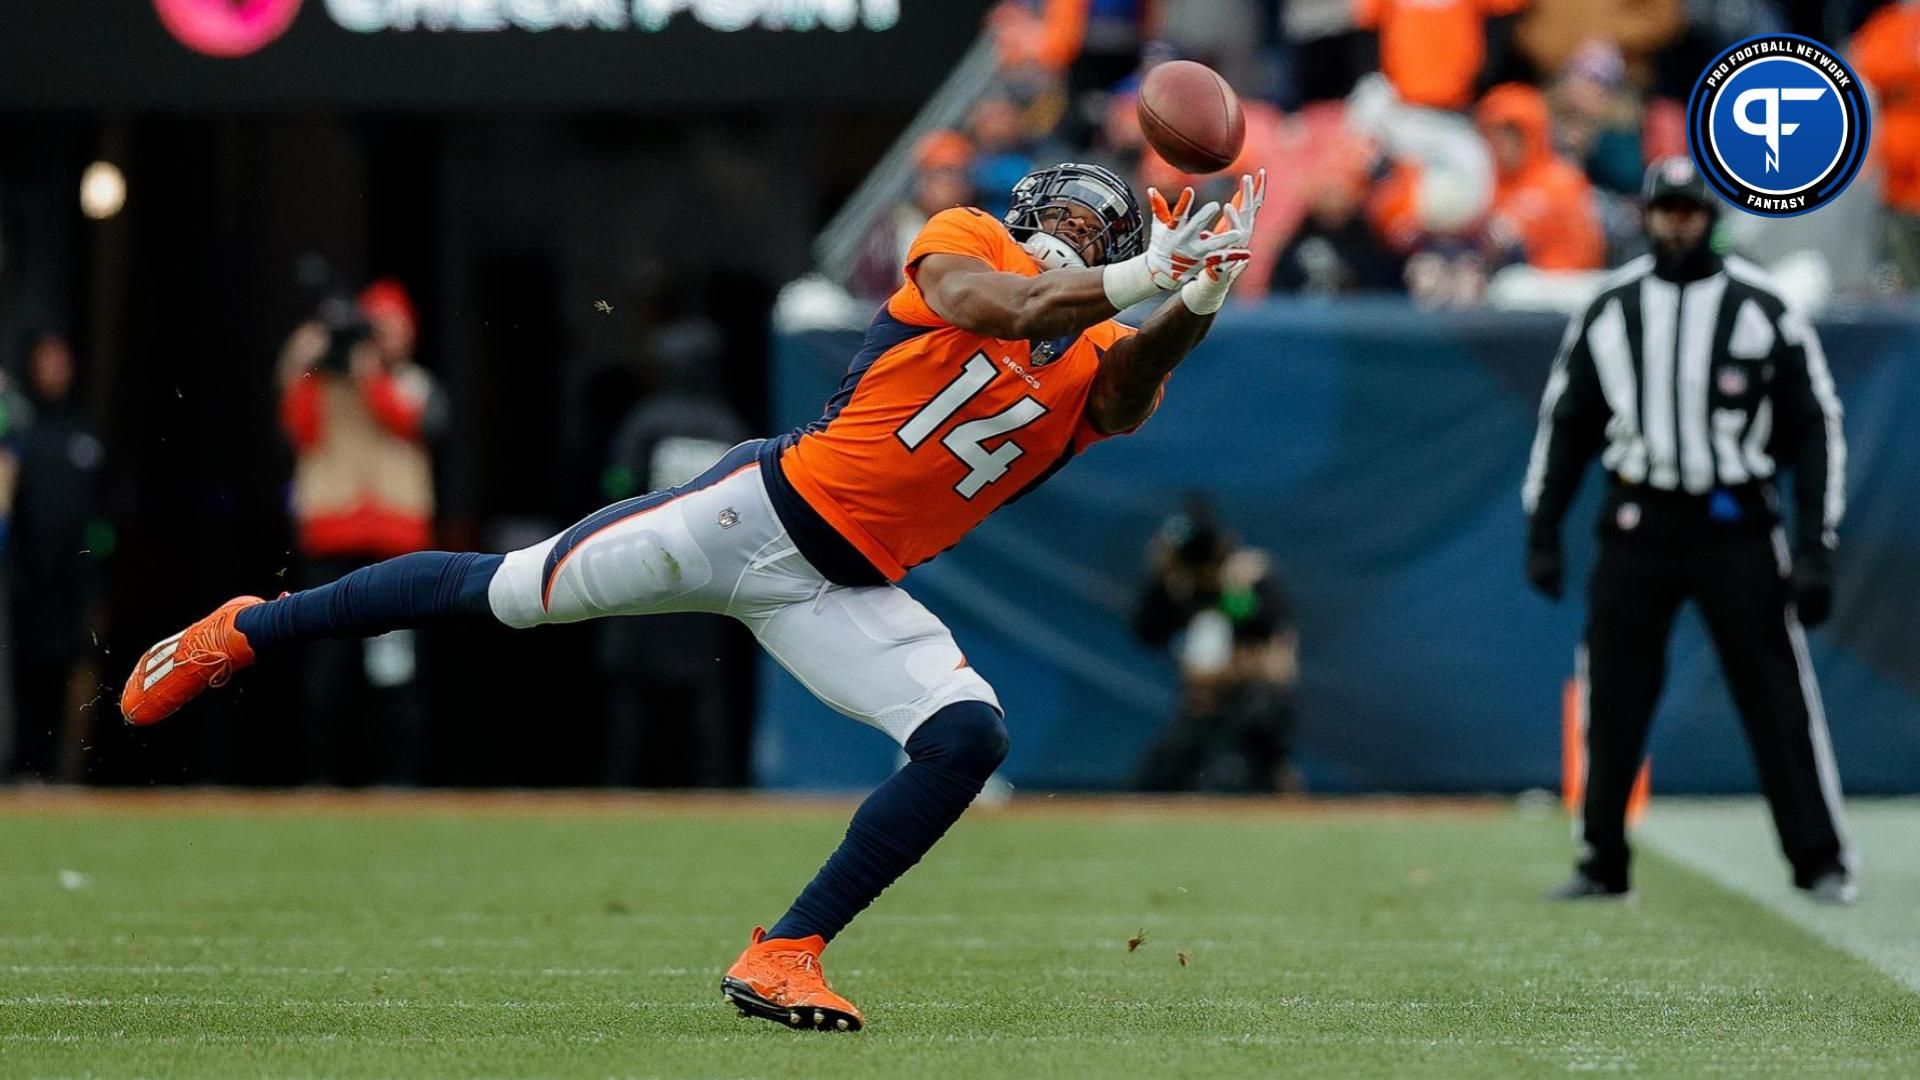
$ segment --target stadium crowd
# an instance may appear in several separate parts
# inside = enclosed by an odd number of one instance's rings
[[[1210,197],[1241,172],[1267,168],[1271,186],[1242,300],[1266,293],[1404,292],[1427,306],[1569,307],[1595,271],[1618,265],[1642,251],[1636,197],[1645,163],[1686,150],[1684,108],[1695,79],[1717,49],[1758,32],[1790,31],[1837,44],[1875,93],[1874,154],[1862,181],[1812,229],[1728,216],[1716,243],[1767,264],[1797,297],[1816,309],[1832,298],[1885,296],[1920,284],[1920,4],[1683,0],[1008,0],[991,16],[1000,62],[998,77],[957,130],[931,131],[917,146],[917,174],[906,199],[875,225],[849,287],[861,298],[881,297],[898,282],[899,255],[922,221],[944,207],[968,202],[999,213],[1009,185],[1035,163],[1089,159],[1162,190],[1193,183]],[[1242,97],[1248,132],[1242,158],[1216,177],[1184,176],[1146,147],[1136,116],[1134,92],[1145,69],[1173,57],[1200,60],[1222,72]]]

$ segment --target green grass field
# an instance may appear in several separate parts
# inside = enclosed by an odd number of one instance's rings
[[[1499,803],[1136,806],[1040,799],[972,817],[826,953],[828,975],[868,1013],[869,1030],[853,1036],[799,1033],[734,1016],[716,982],[756,922],[770,922],[840,834],[844,804],[650,800],[244,799],[102,800],[38,796],[0,804],[0,1077],[632,1077],[893,1078],[1519,1076],[1915,1075],[1920,1072],[1920,995],[1698,871],[1645,855],[1636,904],[1567,908],[1535,899],[1564,872],[1570,851],[1564,819]],[[1905,905],[1905,932],[1920,936],[1920,899],[1869,893],[1866,905]]]

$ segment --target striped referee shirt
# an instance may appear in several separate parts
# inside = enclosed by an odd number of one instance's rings
[[[1628,263],[1604,280],[1600,294],[1567,327],[1545,391],[1522,498],[1536,536],[1555,536],[1590,459],[1597,451],[1604,466],[1619,483],[1697,494],[1770,481],[1779,466],[1795,470],[1796,531],[1799,545],[1833,547],[1844,508],[1845,449],[1841,409],[1820,343],[1810,324],[1780,298],[1764,271],[1741,258],[1727,257],[1718,271],[1697,280],[1674,282],[1654,275],[1651,254]]]

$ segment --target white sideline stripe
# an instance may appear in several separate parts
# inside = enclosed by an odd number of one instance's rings
[[[149,655],[146,666],[151,670],[173,656],[179,647],[179,642],[175,640],[156,647]]]
[[[1695,869],[1721,885],[1748,898],[1833,947],[1857,957],[1915,992],[1920,992],[1920,935],[1914,934],[1915,898],[1920,896],[1920,850],[1912,841],[1920,831],[1920,799],[1855,800],[1852,805],[1852,840],[1871,853],[1860,873],[1861,901],[1851,909],[1817,904],[1793,889],[1763,801],[1758,798],[1714,800],[1655,799],[1637,837],[1660,852]]]
[[[158,668],[150,671],[144,679],[142,689],[147,690],[173,670],[175,663],[172,659],[168,659]]]

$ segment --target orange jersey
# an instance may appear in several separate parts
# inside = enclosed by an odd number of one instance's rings
[[[950,547],[993,511],[1046,477],[1081,450],[1104,437],[1085,419],[1085,408],[1102,353],[1133,330],[1110,319],[1035,352],[1033,342],[999,340],[951,327],[929,308],[914,279],[920,258],[947,253],[977,258],[995,269],[1033,277],[1041,270],[998,220],[976,209],[958,207],[932,217],[911,245],[906,258],[906,282],[879,311],[825,416],[801,431],[781,457],[782,471],[796,493],[890,580]]]

